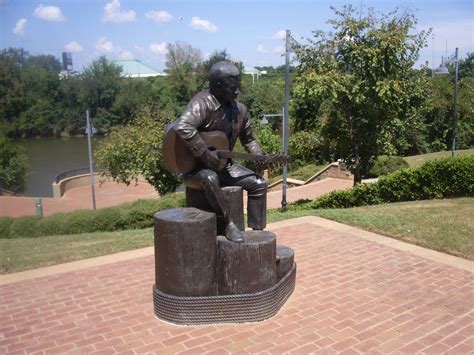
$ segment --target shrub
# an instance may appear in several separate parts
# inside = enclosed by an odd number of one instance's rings
[[[10,227],[10,234],[9,234],[11,238],[19,238],[23,237],[28,238],[38,237],[39,235],[38,223],[40,222],[41,217],[35,216],[27,216],[23,217],[16,218],[13,222]]]
[[[380,177],[378,182],[370,184],[359,184],[349,190],[331,192],[307,204],[305,208],[344,208],[390,202],[408,201],[439,198],[466,196],[472,196],[474,192],[474,155],[451,157],[430,161],[417,168],[410,168],[399,170],[386,176]]]
[[[409,164],[401,157],[395,156],[379,156],[370,170],[368,176],[373,178],[389,174],[396,171],[401,169],[408,168]]]
[[[181,207],[185,206],[184,194],[179,193],[164,196],[160,199],[139,200],[118,206],[100,209],[95,211],[91,210],[80,210],[67,213],[60,213],[50,216],[42,218],[31,216],[17,218],[5,217],[0,218],[0,238],[8,238],[32,237],[87,233],[101,231],[111,231],[131,229],[139,229],[153,226],[154,221],[153,216],[155,212],[166,209]]]
[[[26,179],[29,169],[26,151],[23,147],[13,144],[11,139],[6,138],[2,135],[0,138],[0,187],[15,192],[20,192],[24,190]]]
[[[15,219],[12,217],[0,217],[0,238],[10,238],[10,228]]]

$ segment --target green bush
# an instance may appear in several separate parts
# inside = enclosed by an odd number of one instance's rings
[[[420,167],[403,169],[379,178],[378,182],[369,184],[359,184],[350,190],[334,191],[306,204],[305,208],[344,208],[390,202],[395,202],[465,196],[472,196],[474,192],[474,154],[465,156],[451,157],[430,161]]]
[[[16,218],[13,222],[10,227],[10,231],[9,236],[11,238],[22,238],[20,237],[28,238],[39,237],[39,230],[38,225],[41,218],[37,216],[25,216],[23,217]]]
[[[131,229],[139,229],[153,226],[154,221],[153,216],[155,212],[165,209],[183,207],[185,204],[184,194],[178,193],[164,196],[160,199],[139,200],[118,206],[94,210],[80,210],[67,213],[60,213],[50,216],[42,218],[31,216],[17,218],[5,217],[0,218],[0,238],[8,238],[33,237],[87,233],[101,231],[111,231]]]
[[[379,156],[372,167],[369,172],[369,177],[374,178],[385,175],[387,175],[401,169],[408,168],[409,164],[401,157],[395,156]]]
[[[15,219],[12,217],[0,217],[0,238],[10,238],[10,228]]]

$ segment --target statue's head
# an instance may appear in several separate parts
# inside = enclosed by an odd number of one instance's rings
[[[221,61],[214,64],[211,68],[209,74],[209,86],[212,93],[221,103],[230,103],[237,98],[240,86],[240,73],[237,67],[232,63],[228,61]]]

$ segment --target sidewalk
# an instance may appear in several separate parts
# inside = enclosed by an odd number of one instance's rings
[[[277,234],[278,242],[293,248],[298,266],[295,292],[275,317],[259,323],[203,326],[176,326],[159,321],[153,315],[152,288],[154,281],[153,247],[145,249],[9,275],[0,276],[0,353],[104,353],[123,352],[172,354],[177,353],[254,353],[279,354],[284,353],[305,354],[310,352],[355,354],[360,353],[378,354],[395,352],[409,354],[418,352],[463,354],[474,351],[473,263],[465,260],[421,248],[316,217],[304,217],[272,224],[268,228]]]
[[[146,198],[159,198],[158,194],[152,186],[146,183],[141,182],[136,185],[132,182],[129,186],[113,182],[107,182],[103,184],[95,184],[96,204],[97,208],[107,207]],[[67,212],[80,209],[92,209],[92,195],[90,186],[81,186],[68,191],[60,198],[42,198],[42,202],[44,217],[59,212]],[[304,186],[292,188],[287,190],[287,201],[289,202],[304,198],[309,199],[313,199],[331,191],[338,189],[350,188],[353,181],[328,178]],[[20,197],[0,196],[0,216],[5,216],[18,217],[28,215],[35,215],[35,198],[31,197]],[[277,208],[281,207],[281,191],[275,191],[268,194],[267,204],[268,208]]]

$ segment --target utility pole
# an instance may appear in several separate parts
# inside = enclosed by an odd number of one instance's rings
[[[452,129],[452,156],[456,155],[455,154],[456,144],[456,131],[457,121],[458,99],[458,73],[459,67],[458,48],[456,48],[455,51],[455,73],[454,94],[454,108],[453,112]]]
[[[91,187],[92,195],[93,210],[97,209],[96,208],[95,192],[94,185],[93,166],[92,151],[92,146],[91,137],[95,130],[91,124],[90,120],[90,116],[89,109],[87,109],[86,112],[86,131],[88,139],[88,147],[89,161],[90,179],[90,183]]]
[[[283,154],[288,155],[288,120],[289,88],[289,58],[291,47],[291,39],[290,30],[286,30],[285,60],[285,95],[283,115]],[[281,204],[283,210],[286,210],[287,202],[287,180],[288,166],[286,162],[283,166],[282,194],[282,200]]]

